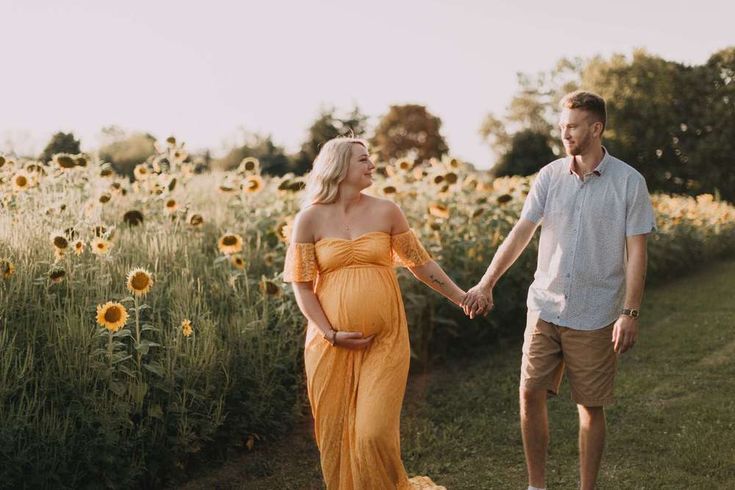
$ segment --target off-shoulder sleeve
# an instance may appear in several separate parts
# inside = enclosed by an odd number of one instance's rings
[[[284,267],[284,275],[283,280],[286,282],[307,282],[312,281],[316,278],[317,272],[317,267],[315,249],[314,243],[299,243],[293,242],[288,246]]]
[[[405,232],[391,236],[391,245],[393,253],[393,258],[394,264],[401,265],[408,267],[415,267],[420,266],[432,260],[430,255],[422,245],[412,229]]]

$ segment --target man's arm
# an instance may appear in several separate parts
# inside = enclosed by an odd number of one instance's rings
[[[462,304],[465,313],[471,318],[488,312],[493,306],[492,290],[499,279],[513,264],[527,246],[539,224],[522,217],[516,224],[498,249],[492,260],[490,265],[478,284],[469,290]]]
[[[646,246],[647,234],[641,234],[627,237],[626,242],[628,261],[626,267],[626,288],[624,308],[633,309],[640,309],[644,289],[647,265],[647,251]],[[613,331],[612,340],[614,344],[614,350],[622,354],[634,345],[638,337],[638,319],[625,315],[621,315],[616,322]]]

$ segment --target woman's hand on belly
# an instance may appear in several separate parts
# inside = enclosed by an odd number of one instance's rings
[[[370,346],[375,336],[374,334],[364,338],[361,332],[338,331],[335,335],[335,346],[341,347],[353,350],[359,350],[364,349]]]

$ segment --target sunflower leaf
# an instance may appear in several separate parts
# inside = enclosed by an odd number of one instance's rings
[[[165,375],[163,368],[160,363],[156,362],[150,362],[152,363],[147,363],[143,364],[143,367],[149,371],[161,377],[164,377]]]

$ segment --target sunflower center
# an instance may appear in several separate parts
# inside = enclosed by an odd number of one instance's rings
[[[16,184],[21,187],[26,185],[27,183],[28,182],[26,177],[24,176],[18,176],[16,179]]]
[[[60,156],[57,161],[58,161],[59,166],[63,168],[72,168],[76,165],[76,161],[72,158],[68,156]]]
[[[132,278],[131,282],[133,289],[138,290],[144,290],[148,286],[150,282],[147,274],[142,272],[138,272]]]
[[[68,246],[68,242],[64,237],[60,236],[56,236],[53,241],[55,247],[62,249],[66,248]]]
[[[225,236],[223,239],[223,244],[227,246],[231,246],[236,244],[237,243],[237,239],[233,236]]]
[[[104,317],[107,322],[114,323],[119,321],[122,317],[122,313],[119,307],[114,306],[107,309],[105,313]]]
[[[176,206],[176,201],[174,200],[168,200],[166,203],[166,207],[171,208]]]

